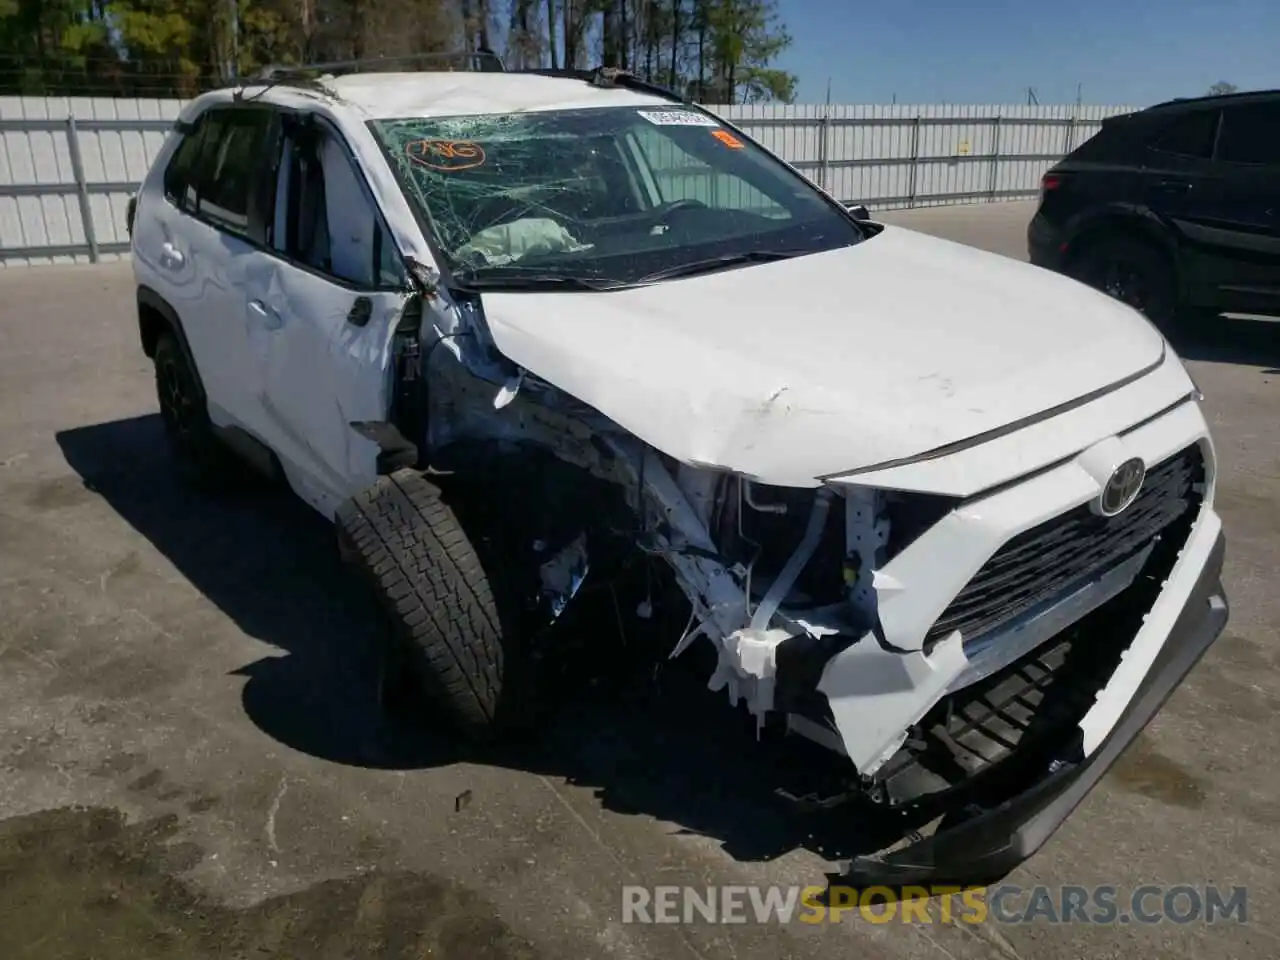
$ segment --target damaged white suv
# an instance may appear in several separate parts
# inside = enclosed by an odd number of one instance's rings
[[[407,675],[467,733],[484,736],[523,714],[534,656],[557,641],[556,625],[583,585],[644,572],[643,618],[660,603],[685,605],[666,652],[675,657],[694,643],[714,651],[710,685],[760,724],[829,747],[857,800],[941,824],[926,837],[850,865],[852,875],[887,880],[996,877],[1037,849],[1144,725],[1225,625],[1221,523],[1213,509],[1214,453],[1194,385],[1162,337],[1134,311],[1070,278],[875,221],[837,202],[729,122],[618,71],[510,73],[480,72],[276,71],[247,86],[204,94],[187,105],[129,211],[142,347],[154,359],[162,417],[184,469],[209,482],[229,451],[279,477],[338,528],[344,553],[383,596]]]

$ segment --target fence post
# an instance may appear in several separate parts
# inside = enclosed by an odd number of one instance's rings
[[[1002,115],[995,115],[993,127],[993,145],[991,159],[991,167],[989,181],[989,201],[993,203],[996,198],[1000,157],[1000,144],[1002,125]]]
[[[1069,118],[1066,130],[1066,140],[1064,148],[1062,152],[1064,157],[1072,151],[1074,142],[1074,134],[1077,121],[1077,117],[1074,114]]]
[[[918,113],[913,120],[911,143],[911,163],[909,173],[908,208],[914,208],[917,189],[917,173],[919,154],[919,142],[921,123],[921,117]]]
[[[80,147],[75,118],[73,114],[66,118],[66,133],[69,155],[78,198],[85,239],[89,249],[90,263],[99,262],[99,253]]]
[[[828,176],[829,154],[830,120],[831,122],[830,107],[828,103],[824,108],[824,112],[820,120],[818,134],[819,138],[818,147],[819,160],[818,177],[818,185],[825,190],[829,190]]]

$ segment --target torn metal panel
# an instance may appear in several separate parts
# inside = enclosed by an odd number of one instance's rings
[[[591,410],[573,409],[572,400],[544,386],[516,393],[495,410],[492,385],[470,376],[464,368],[466,346],[462,359],[445,353],[427,372],[433,390],[431,441],[442,446],[480,437],[497,443],[530,443],[553,451],[559,458],[620,484],[632,493],[632,505],[642,519],[641,549],[666,560],[677,573],[677,582],[693,606],[694,626],[674,644],[673,657],[700,636],[715,644],[719,664],[707,684],[713,690],[724,691],[732,704],[742,703],[760,724],[773,709],[778,645],[798,636],[839,632],[851,622],[828,610],[826,618],[840,627],[806,622],[781,608],[799,575],[811,559],[829,512],[845,505],[835,491],[825,489],[811,496],[807,522],[786,563],[773,581],[758,584],[765,596],[752,610],[750,570],[727,565],[708,527],[708,520],[730,486],[718,472],[683,466],[674,477],[655,453]],[[574,570],[582,571],[586,558],[569,550],[544,568],[544,583],[560,597],[571,596]],[[883,535],[883,524],[867,514],[865,543]],[[797,724],[796,730],[814,732],[814,725]],[[855,542],[864,538],[861,528],[853,527]]]

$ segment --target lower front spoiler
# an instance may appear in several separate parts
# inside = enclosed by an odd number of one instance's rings
[[[863,889],[870,886],[987,885],[995,883],[1037,851],[1059,827],[1154,716],[1224,628],[1230,610],[1220,581],[1225,541],[1220,532],[1197,581],[1154,662],[1106,741],[1088,758],[1080,762],[1062,762],[1035,785],[953,827],[942,827],[932,836],[886,854],[855,858],[835,882]]]

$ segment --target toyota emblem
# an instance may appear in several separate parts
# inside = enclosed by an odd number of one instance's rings
[[[1137,497],[1142,487],[1145,477],[1145,464],[1141,459],[1135,457],[1122,462],[1112,473],[1104,486],[1096,505],[1097,512],[1103,516],[1115,516],[1127,508]]]

